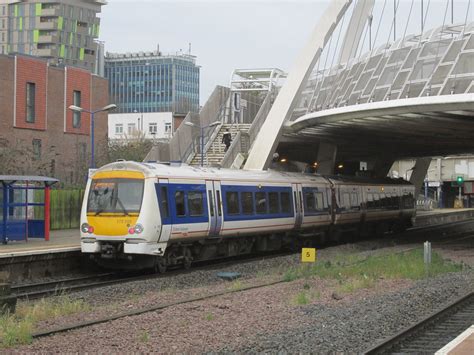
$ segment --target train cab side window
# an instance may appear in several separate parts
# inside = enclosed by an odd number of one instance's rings
[[[168,190],[166,186],[162,186],[160,190],[161,204],[161,212],[162,218],[168,218],[169,216],[168,194],[167,190]]]
[[[276,192],[269,192],[268,196],[269,200],[269,212],[270,214],[274,214],[279,213],[279,200],[278,193]]]
[[[281,206],[281,212],[284,213],[291,213],[291,208],[290,193],[286,192],[282,192],[281,194],[280,192]]]
[[[227,214],[232,215],[239,214],[239,206],[238,193],[236,192],[226,192],[227,210]]]
[[[203,196],[202,192],[198,191],[189,191],[187,195],[189,214],[189,215],[194,217],[198,216],[202,216],[204,215],[203,202]]]
[[[266,214],[267,212],[267,206],[266,193],[264,192],[257,192],[256,194],[255,192],[256,204],[256,210],[257,214]]]
[[[253,202],[253,196],[252,192],[242,192],[241,195],[241,201],[242,209],[242,213],[246,215],[251,215],[254,213]]]
[[[179,217],[181,217],[186,215],[185,208],[185,204],[184,195],[185,197],[184,191],[176,191],[175,194],[176,214]]]

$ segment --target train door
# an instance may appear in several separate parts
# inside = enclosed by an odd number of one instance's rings
[[[170,213],[170,200],[169,183],[168,179],[159,179],[159,183],[155,186],[158,199],[160,215],[161,219],[161,229],[160,236],[158,242],[166,242],[170,239],[172,226],[172,221]]]
[[[223,217],[222,210],[222,204],[221,189],[220,182],[216,181],[206,181],[206,189],[208,205],[209,225],[209,237],[218,237],[220,232],[222,228]]]
[[[303,204],[302,185],[300,184],[292,184],[293,196],[294,203],[295,217],[295,229],[297,229],[301,228],[303,217]]]

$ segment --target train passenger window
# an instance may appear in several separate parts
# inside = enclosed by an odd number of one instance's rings
[[[312,191],[310,192],[305,192],[304,195],[305,207],[308,212],[316,212],[316,202],[315,197],[313,192]]]
[[[324,209],[324,202],[323,193],[319,192],[315,193],[314,193],[316,201],[316,207],[318,211],[323,211]]]
[[[242,192],[241,195],[242,212],[243,214],[250,215],[254,213],[253,204],[253,196],[252,192]]]
[[[269,192],[268,196],[269,200],[269,212],[270,214],[274,214],[279,213],[279,200],[278,193],[276,192]]]
[[[212,191],[208,191],[208,198],[210,209],[210,216],[213,217],[214,215],[214,203],[212,193]]]
[[[185,211],[184,191],[176,191],[175,194],[176,214],[179,217],[185,216],[186,212]]]
[[[256,210],[257,214],[263,214],[267,213],[267,206],[266,193],[264,192],[258,192],[255,194],[256,202]]]
[[[160,194],[161,200],[161,212],[162,218],[168,218],[169,216],[168,196],[167,188],[166,186],[162,186],[160,190],[161,190]]]
[[[204,215],[203,202],[203,196],[202,192],[198,191],[189,191],[187,195],[188,203],[189,215],[192,216],[202,216]]]
[[[291,207],[290,194],[287,192],[282,192],[281,194],[280,192],[281,206],[281,212],[284,213],[290,213],[291,211]]]
[[[356,192],[352,192],[351,197],[351,207],[359,207],[359,205],[358,194]]]
[[[373,195],[372,193],[368,193],[367,196],[367,209],[372,209],[374,208]]]
[[[236,192],[226,192],[227,210],[228,215],[239,214],[239,208],[238,193]]]
[[[350,209],[351,206],[350,195],[349,193],[343,193],[342,198],[342,206],[345,209]]]

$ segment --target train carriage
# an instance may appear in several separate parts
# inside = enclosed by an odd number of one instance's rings
[[[81,248],[83,253],[88,253],[101,264],[108,266],[154,267],[161,272],[169,265],[182,264],[189,267],[191,261],[249,253],[253,250],[273,250],[335,237],[340,232],[361,230],[361,226],[372,226],[383,225],[385,231],[396,225],[407,226],[414,214],[413,203],[413,186],[398,180],[373,180],[266,171],[250,171],[204,168],[154,163],[116,162],[105,166],[95,172],[88,181],[81,217]]]

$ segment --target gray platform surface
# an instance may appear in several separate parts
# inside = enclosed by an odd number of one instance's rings
[[[0,258],[5,257],[29,255],[35,255],[39,254],[69,251],[80,250],[80,236],[79,229],[69,229],[65,230],[54,230],[50,232],[50,241],[45,241],[44,239],[32,238],[27,241],[10,242],[6,245],[0,244]]]

